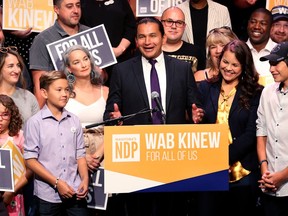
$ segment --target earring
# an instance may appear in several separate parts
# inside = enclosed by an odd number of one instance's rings
[[[75,77],[73,73],[69,73],[67,76],[68,83],[70,84],[74,84],[75,82]]]

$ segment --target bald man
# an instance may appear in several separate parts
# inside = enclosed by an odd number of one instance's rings
[[[166,43],[162,47],[163,52],[173,57],[191,63],[192,71],[195,72],[200,69],[205,69],[205,55],[201,52],[200,48],[192,44],[186,42],[181,39],[184,33],[186,25],[185,20],[185,16],[183,12],[180,8],[174,6],[168,8],[163,12],[161,17],[161,21],[164,27],[165,34],[167,38]]]

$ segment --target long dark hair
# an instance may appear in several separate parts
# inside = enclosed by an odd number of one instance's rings
[[[238,60],[241,65],[242,71],[240,76],[238,77],[239,81],[237,88],[241,88],[241,94],[239,100],[240,106],[244,108],[249,109],[250,105],[249,103],[250,99],[258,93],[262,91],[263,87],[258,83],[259,77],[254,64],[252,55],[250,50],[246,43],[240,40],[234,40],[229,43],[225,45],[219,59],[220,59],[219,64],[220,64],[222,58],[225,51],[229,51],[235,54],[236,59]],[[221,73],[219,77],[222,77]]]

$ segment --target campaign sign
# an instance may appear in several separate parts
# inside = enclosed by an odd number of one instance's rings
[[[266,0],[266,8],[271,11],[271,9],[275,6],[279,5],[283,5],[287,6],[288,4],[288,0]],[[285,13],[284,9],[283,12],[284,13]]]
[[[13,177],[12,158],[12,153],[10,149],[4,149],[0,148],[0,174],[1,178],[0,185],[0,191],[7,191],[14,192],[14,181]]]
[[[228,126],[223,124],[206,124],[201,125],[152,125],[130,126],[118,126],[116,130],[114,126],[104,126],[105,152],[105,193],[112,193],[146,192],[201,191],[223,191],[228,190],[229,183],[228,142]]]
[[[53,5],[53,0],[3,0],[3,29],[16,30],[23,30],[27,29],[31,27],[33,32],[40,32],[53,25],[58,15],[54,12]]]
[[[99,168],[96,172],[91,175],[90,180],[91,181],[89,185],[88,193],[86,198],[87,200],[87,206],[90,208],[105,210],[106,210],[107,204],[108,196],[109,195],[104,193],[104,169],[101,167],[99,167]]]
[[[173,6],[175,6],[184,2],[186,0],[136,0],[136,16],[139,17],[157,16],[161,16],[163,11],[167,8]]]
[[[97,26],[84,31],[80,32],[76,34],[54,42],[46,45],[48,51],[53,63],[55,70],[61,70],[63,66],[63,58],[62,56],[66,49],[74,45],[78,44],[83,46],[89,50],[92,57],[94,58],[95,64],[101,68],[104,68],[116,63],[117,61],[115,56],[108,36],[105,28],[103,24],[98,26]]]
[[[6,143],[1,147],[4,149],[11,149],[12,151],[12,160],[13,168],[14,184],[16,185],[21,178],[24,173],[25,173],[26,169],[24,160],[23,155],[20,150],[14,143],[12,140],[8,139]]]

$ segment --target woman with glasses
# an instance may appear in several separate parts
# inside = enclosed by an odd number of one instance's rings
[[[1,47],[0,50],[0,94],[5,94],[11,97],[19,108],[20,113],[23,119],[23,126],[26,121],[29,117],[33,115],[39,110],[39,106],[37,101],[35,97],[32,93],[25,89],[26,85],[24,77],[22,72],[24,68],[24,64],[22,58],[17,51],[17,47],[12,46],[10,47]],[[20,81],[23,87],[24,88],[20,88],[15,85]]]
[[[3,148],[8,148],[12,150],[12,154],[22,153],[23,151],[24,139],[23,132],[21,129],[22,122],[22,118],[19,112],[18,108],[14,102],[10,97],[6,95],[0,94],[0,147],[7,146]],[[17,168],[17,172],[14,172],[14,181],[15,185],[14,188],[14,192],[4,192],[2,198],[4,203],[7,207],[10,216],[17,215],[25,215],[24,211],[22,188],[28,183],[28,179],[32,176],[32,170],[23,168],[22,170],[20,166]],[[14,144],[7,144],[9,140]],[[26,165],[22,164],[24,167]],[[14,168],[15,171],[15,165]]]
[[[199,91],[201,94],[203,108],[206,112],[202,122],[208,124],[227,124],[229,127],[227,144],[229,156],[229,167],[226,168],[229,170],[229,191],[199,193],[199,206],[205,204],[205,208],[200,208],[201,215],[228,215],[229,209],[235,211],[230,215],[246,215],[249,208],[249,214],[254,215],[258,215],[256,206],[260,192],[258,185],[259,174],[258,161],[256,149],[256,127],[257,111],[260,97],[263,87],[258,84],[259,77],[254,65],[251,51],[244,41],[234,40],[224,47],[219,59],[219,80],[213,83],[206,81],[199,82]]]
[[[219,58],[224,46],[228,43],[233,40],[238,39],[237,37],[231,29],[230,27],[222,26],[224,27],[212,29],[209,33],[207,37],[206,43],[207,55],[206,65],[207,67],[206,69],[197,71],[194,75],[196,82],[203,81],[201,80],[206,80],[210,82],[214,82],[218,80],[219,68],[218,69]]]

